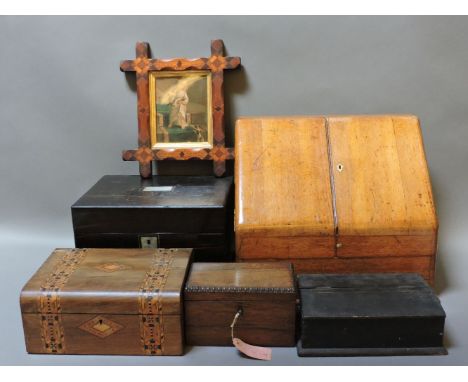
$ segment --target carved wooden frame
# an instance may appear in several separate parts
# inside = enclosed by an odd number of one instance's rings
[[[138,109],[138,150],[124,150],[122,154],[123,161],[139,161],[140,175],[144,178],[152,177],[152,160],[188,160],[192,159],[205,160],[213,160],[214,174],[221,177],[225,172],[225,160],[234,159],[234,149],[225,147],[224,101],[223,84],[224,70],[234,69],[240,66],[240,57],[224,57],[224,44],[222,40],[211,40],[211,56],[207,58],[198,58],[194,59],[178,58],[166,60],[149,58],[149,45],[145,42],[137,42],[136,47],[136,59],[121,61],[120,70],[124,72],[131,71],[136,72],[137,97]],[[149,72],[154,71],[165,71],[175,71],[202,70],[211,71],[212,77],[212,106],[213,148],[160,148],[154,149],[151,144],[150,113]]]

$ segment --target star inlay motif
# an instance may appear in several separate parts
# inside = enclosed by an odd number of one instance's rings
[[[148,163],[152,161],[153,159],[153,154],[152,150],[147,147],[140,147],[135,154],[135,159],[142,163]]]

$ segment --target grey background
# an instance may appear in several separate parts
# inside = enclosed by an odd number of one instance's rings
[[[135,41],[149,41],[154,56],[168,58],[180,56],[197,57],[209,54],[209,41],[214,38],[223,38],[229,54],[242,56],[243,70],[227,74],[225,85],[228,129],[239,115],[412,113],[420,116],[440,222],[436,287],[447,313],[446,333],[449,357],[338,358],[298,358],[294,349],[274,349],[272,364],[429,364],[467,364],[468,330],[466,323],[468,309],[467,244],[467,195],[468,129],[467,122],[468,80],[468,21],[462,17],[0,17],[0,214],[0,292],[0,364],[75,364],[185,365],[190,364],[264,364],[242,358],[231,348],[191,348],[185,357],[158,357],[32,356],[25,353],[18,300],[20,288],[55,247],[74,246],[69,206],[104,174],[137,174],[137,163],[121,161],[120,150],[136,146],[136,97],[133,78],[119,71],[119,60],[133,58]],[[194,171],[182,163],[170,169],[162,168],[161,172],[172,170],[181,173]],[[196,171],[210,171],[208,163],[199,165]]]

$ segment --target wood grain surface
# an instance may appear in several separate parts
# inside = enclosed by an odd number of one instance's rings
[[[223,346],[232,345],[231,332],[230,326],[237,312],[242,312],[235,326],[235,336],[253,345],[266,346],[294,346],[295,340],[295,327],[296,291],[291,264],[282,262],[270,263],[225,263],[221,264],[207,263],[193,263],[184,291],[185,321],[185,330],[187,343],[193,345],[202,345]]]
[[[360,117],[332,117],[328,119],[332,157],[332,167],[335,191],[339,241],[338,256],[366,256],[374,248],[373,252],[380,256],[411,255],[431,255],[435,254],[437,221],[430,182],[418,120],[412,116],[362,116]],[[364,235],[364,245],[358,244]]]
[[[182,317],[183,311],[181,295],[191,255],[192,249],[56,249],[23,289],[20,300],[27,348],[28,352],[58,354],[120,354],[171,355],[182,354],[183,346]]]
[[[237,253],[240,258],[247,257],[263,258],[276,257],[291,258],[300,257],[308,247],[308,256],[330,257],[334,255],[334,225],[329,172],[327,157],[327,141],[324,117],[282,118],[241,118],[236,123],[236,150],[239,154],[235,163],[236,203],[236,222]],[[317,246],[310,245],[316,241]]]
[[[390,257],[392,256],[380,257],[355,257],[341,258],[337,257],[329,258],[311,258],[293,259],[294,269],[295,273],[300,274],[323,273],[341,273],[345,274],[352,273],[418,273],[429,283],[434,277],[434,270],[433,257],[427,256],[413,257],[415,256]],[[241,262],[252,262],[256,261],[255,259],[249,260],[242,259]],[[277,262],[273,258],[270,262]],[[266,262],[266,259],[261,260]]]
[[[62,354],[81,354],[118,355],[153,355],[146,352],[142,345],[140,335],[140,328],[142,317],[138,315],[118,314],[110,314],[101,316],[123,327],[109,336],[102,338],[80,329],[80,326],[97,316],[93,314],[61,314],[62,329],[65,334],[65,345]],[[177,315],[166,315],[160,324],[165,337],[164,344],[164,355],[182,355],[184,339],[181,317]],[[25,313],[23,317],[23,324],[27,349],[28,353],[38,354],[46,353],[40,333],[41,315],[36,313]]]
[[[235,205],[236,255],[239,260],[278,259],[291,260],[296,266],[296,270],[321,268],[328,258],[331,264],[347,264],[356,272],[372,272],[372,261],[365,264],[361,261],[342,263],[339,258],[395,258],[394,263],[409,257],[427,257],[427,268],[418,269],[421,274],[433,283],[438,224],[418,118],[411,116],[384,115],[376,116],[285,117],[255,117],[238,119],[236,126],[236,155],[235,172],[236,194]],[[334,272],[333,266],[328,266],[329,271]],[[303,266],[309,260],[310,266]]]

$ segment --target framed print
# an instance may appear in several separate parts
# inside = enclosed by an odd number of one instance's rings
[[[212,148],[213,144],[212,103],[211,71],[196,71],[172,72],[151,72],[149,80],[150,96],[150,116],[151,144],[152,148]]]
[[[121,61],[120,68],[122,72],[136,72],[136,80],[138,123],[138,148],[133,150],[124,150],[121,157],[126,161],[138,161],[141,178],[148,178],[152,176],[152,161],[157,160],[211,160],[213,164],[213,171],[216,176],[223,176],[226,168],[225,161],[234,159],[234,149],[225,147],[224,102],[223,85],[224,71],[239,68],[241,58],[225,56],[223,40],[211,40],[211,53],[209,57],[194,58],[154,59],[150,58],[148,42],[138,42],[136,46],[136,59]]]

